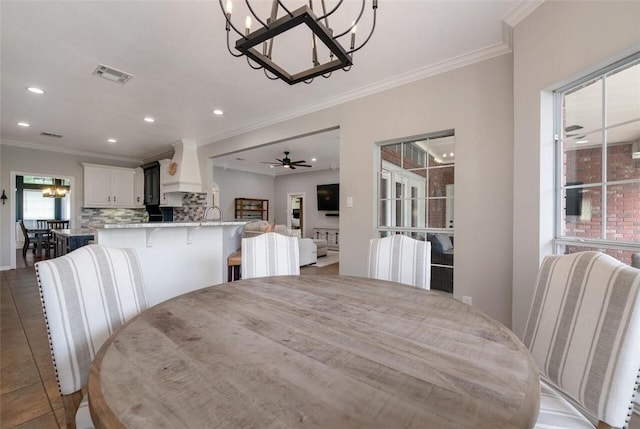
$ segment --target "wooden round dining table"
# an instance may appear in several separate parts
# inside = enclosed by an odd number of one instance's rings
[[[88,384],[90,412],[96,428],[432,428],[437,429],[532,428],[537,418],[540,389],[538,372],[531,356],[515,335],[507,328],[473,307],[459,302],[447,294],[379,280],[342,276],[288,276],[250,279],[210,287],[182,295],[148,309],[117,330],[104,345],[92,364]]]

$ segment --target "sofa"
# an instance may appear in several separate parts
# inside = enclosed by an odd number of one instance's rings
[[[315,264],[317,261],[317,246],[311,238],[301,238],[301,234],[300,230],[294,230],[288,229],[285,225],[271,224],[267,221],[261,219],[260,221],[252,222],[245,225],[242,237],[245,238],[254,237],[262,234],[266,232],[275,232],[283,235],[296,237],[298,238],[299,256],[299,260],[300,266]],[[324,251],[326,255],[326,245]]]

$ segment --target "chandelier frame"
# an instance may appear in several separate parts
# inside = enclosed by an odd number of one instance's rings
[[[252,32],[248,27],[243,35],[231,22],[231,13],[224,10],[222,0],[218,0],[225,17],[227,36],[227,47],[231,55],[235,57],[246,56],[249,66],[254,69],[264,69],[265,75],[272,80],[280,79],[291,85],[302,82],[311,83],[316,76],[329,77],[333,71],[342,69],[348,72],[353,64],[353,53],[359,50],[367,44],[374,32],[376,23],[377,0],[372,0],[373,21],[369,35],[360,46],[354,47],[355,35],[355,29],[363,14],[365,8],[366,0],[362,0],[362,7],[357,18],[346,31],[334,36],[333,31],[329,25],[328,17],[338,10],[344,0],[342,0],[328,13],[325,8],[324,0],[322,0],[323,15],[318,17],[313,11],[313,4],[311,0],[308,5],[304,5],[293,11],[288,10],[281,0],[273,0],[271,15],[266,22],[258,17],[252,8],[249,0],[244,0],[252,16],[260,23],[261,27]],[[312,33],[312,67],[292,74],[272,60],[273,38],[301,25],[305,25]],[[318,40],[330,51],[330,60],[322,64],[318,62],[317,47]],[[234,53],[230,47],[229,33],[232,28],[240,37],[236,42],[234,47],[239,53]],[[351,45],[348,51],[337,40],[351,31]],[[276,19],[278,7],[282,7],[286,13],[281,17]],[[263,43],[262,53],[255,47]]]

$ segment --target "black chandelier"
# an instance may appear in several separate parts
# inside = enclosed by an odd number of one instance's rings
[[[305,0],[306,5],[290,11],[281,0],[273,0],[270,14],[266,19],[260,18],[250,0],[243,1],[249,14],[246,16],[244,33],[240,32],[233,24],[231,20],[233,5],[232,0],[227,0],[225,9],[221,0],[218,1],[225,16],[227,37],[227,47],[231,55],[235,57],[246,56],[248,64],[255,70],[263,69],[266,76],[272,80],[281,79],[291,85],[301,82],[310,83],[318,76],[328,78],[332,72],[339,69],[349,71],[353,63],[353,54],[367,44],[373,34],[376,22],[377,0],[371,0],[372,14],[372,21],[370,33],[363,43],[356,47],[356,32],[357,26],[364,14],[367,1],[363,0],[358,15],[345,30],[334,35],[334,30],[329,23],[329,19],[342,5],[345,0],[339,0],[331,10],[327,11],[326,0],[319,1],[323,14],[318,17],[314,12],[314,0]],[[304,23],[311,32],[311,67],[293,73],[290,66],[278,65],[273,58],[274,39],[279,36],[279,42],[285,32],[298,29]],[[233,52],[230,45],[230,32],[232,28],[240,37],[235,44],[235,49],[241,53]],[[350,44],[348,50],[342,46],[339,39],[350,34]],[[319,44],[328,58],[325,62],[320,61]],[[261,26],[252,32],[251,28],[252,16]],[[299,43],[300,36],[288,40],[296,39]]]

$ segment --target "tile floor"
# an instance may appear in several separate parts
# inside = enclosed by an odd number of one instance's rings
[[[5,428],[53,428],[64,427],[64,414],[50,354],[47,335],[33,266],[0,272],[0,427]]]
[[[0,271],[0,428],[5,429],[48,428],[65,428],[63,408],[55,377],[33,264],[34,256],[29,252],[25,259],[20,250],[17,254],[18,270]],[[301,269],[301,275],[337,275],[339,270],[338,263],[325,267],[308,266]]]

